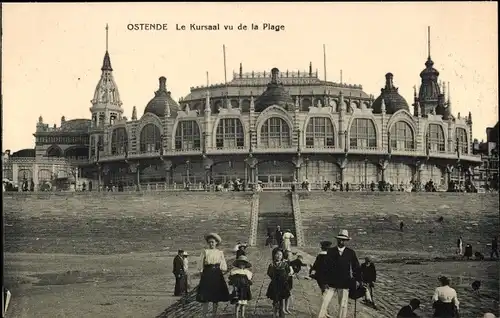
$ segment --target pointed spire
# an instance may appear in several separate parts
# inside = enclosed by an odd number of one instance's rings
[[[309,67],[309,75],[311,78],[313,73],[312,68],[312,62],[310,62]]]
[[[133,106],[132,115],[132,120],[137,120],[137,111],[136,106]]]
[[[414,94],[414,100],[416,100],[417,96],[416,85],[413,86]]]
[[[451,97],[450,90],[451,92],[450,86],[450,82],[448,82],[448,103],[450,107],[451,105]]]
[[[470,110],[469,112],[469,118],[468,116],[469,120],[469,124],[472,124],[472,116]]]
[[[428,56],[427,60],[425,64],[427,68],[431,68],[434,64],[434,63],[431,58],[431,48],[430,31],[430,26],[428,26],[428,36],[427,34],[428,40]]]
[[[108,51],[108,24],[106,24],[106,48],[105,55],[103,60],[103,64],[101,70],[104,71],[113,71],[110,60],[110,57]]]

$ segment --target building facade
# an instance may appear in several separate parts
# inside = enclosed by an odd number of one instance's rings
[[[475,171],[475,182],[483,186],[488,189],[498,190],[499,188],[499,149],[499,121],[494,127],[488,127],[486,130],[486,141],[478,142],[477,138],[474,141],[473,148],[474,154],[481,156],[482,163]]]
[[[32,177],[37,184],[48,176],[47,170],[54,172],[59,168],[69,174],[93,180],[98,184],[123,183],[130,185],[158,183],[172,184],[223,183],[237,178],[251,184],[260,181],[267,186],[288,186],[290,182],[307,180],[314,186],[322,187],[326,181],[363,185],[383,180],[398,185],[432,180],[436,184],[445,186],[448,181],[470,177],[471,168],[481,164],[481,158],[472,152],[472,116],[452,115],[450,97],[446,97],[445,86],[438,81],[439,75],[429,54],[421,75],[421,83],[411,106],[398,92],[392,72],[385,75],[385,84],[377,98],[364,92],[361,86],[320,80],[309,64],[309,70],[280,72],[276,67],[269,72],[243,72],[242,65],[231,81],[223,84],[192,88],[187,96],[176,101],[167,87],[167,78],[160,76],[158,88],[139,117],[135,105],[130,120],[125,117],[117,84],[114,79],[110,55],[106,50],[101,70],[101,76],[91,101],[91,119],[61,120],[61,127],[49,128],[40,116],[37,126],[34,156],[22,164],[8,159],[14,181]],[[50,160],[65,163],[49,170]]]

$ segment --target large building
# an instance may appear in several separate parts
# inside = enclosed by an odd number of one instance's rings
[[[309,70],[280,72],[276,67],[267,72],[243,72],[242,64],[232,80],[224,84],[193,87],[187,96],[176,101],[168,90],[167,79],[160,76],[158,88],[140,115],[134,106],[130,121],[125,117],[117,83],[113,76],[110,54],[106,50],[101,70],[101,76],[91,101],[90,119],[61,120],[60,127],[49,127],[40,116],[35,135],[36,141],[34,151],[23,150],[24,156],[14,153],[7,160],[11,179],[19,181],[33,178],[35,185],[52,178],[87,178],[98,184],[124,182],[129,185],[157,183],[176,184],[211,182],[219,183],[239,178],[247,183],[262,181],[265,187],[288,187],[290,182],[307,180],[315,187],[322,187],[326,181],[363,185],[382,180],[395,184],[432,181],[444,187],[449,180],[467,178],[471,168],[481,163],[481,158],[472,153],[472,116],[452,115],[451,103],[429,53],[424,70],[420,73],[421,85],[415,92],[411,106],[398,92],[395,82],[397,78],[391,73],[385,74],[385,83],[377,99],[364,92],[362,86],[320,80],[309,64]]]
[[[488,189],[499,189],[499,146],[500,142],[499,137],[499,122],[497,122],[495,126],[486,128],[486,141],[479,142],[475,138],[473,145],[473,150],[474,154],[480,155],[483,163],[476,169],[475,178],[476,183],[483,185]]]

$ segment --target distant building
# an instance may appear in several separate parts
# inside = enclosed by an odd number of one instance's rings
[[[493,127],[488,127],[486,130],[486,142],[482,141],[480,142],[476,139],[474,140],[473,149],[474,154],[481,156],[482,163],[475,171],[475,182],[482,184],[489,188],[499,190],[499,143],[499,121],[497,124]]]
[[[246,183],[262,182],[264,187],[289,187],[291,182],[308,180],[312,186],[322,188],[326,181],[348,183],[353,187],[383,181],[398,185],[433,180],[437,186],[447,187],[448,181],[468,178],[472,168],[481,163],[481,157],[472,153],[472,116],[452,115],[450,96],[446,96],[445,85],[438,81],[439,76],[429,53],[424,70],[420,73],[421,83],[417,93],[416,86],[411,107],[394,84],[394,74],[385,74],[385,85],[377,98],[364,92],[361,86],[320,80],[311,63],[306,71],[279,71],[276,67],[267,72],[243,72],[242,64],[229,83],[192,88],[185,98],[175,101],[167,87],[167,79],[162,76],[154,96],[146,105],[140,117],[134,105],[131,120],[123,116],[122,102],[113,74],[110,55],[106,50],[101,69],[101,76],[91,101],[91,119],[61,120],[60,126],[49,127],[40,115],[35,134],[36,141],[34,150],[12,154],[8,162],[13,180],[33,179],[36,185],[51,179],[66,179],[70,184],[83,176],[100,185],[123,183],[128,185],[156,183],[177,184],[224,183],[238,178]]]

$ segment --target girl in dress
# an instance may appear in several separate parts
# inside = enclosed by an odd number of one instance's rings
[[[229,284],[233,286],[233,290],[231,303],[236,304],[235,313],[235,317],[238,318],[240,317],[240,310],[241,312],[241,318],[245,318],[245,309],[248,301],[252,299],[250,288],[252,284],[252,279],[253,273],[248,269],[251,267],[251,263],[250,263],[245,255],[241,255],[234,261],[233,266],[234,268],[230,271],[229,278]]]
[[[267,290],[266,296],[273,301],[273,317],[284,317],[285,312],[284,309],[284,300],[290,297],[289,275],[291,275],[292,271],[288,263],[283,258],[283,252],[280,248],[273,249],[273,262],[269,265],[267,273],[271,280]]]
[[[208,233],[205,237],[208,247],[201,254],[199,263],[199,271],[201,272],[201,276],[196,298],[197,301],[203,304],[203,317],[207,317],[209,303],[213,303],[213,317],[216,317],[219,302],[225,302],[229,301],[229,293],[227,285],[222,273],[227,271],[227,264],[223,252],[216,247],[223,241],[217,233]]]

